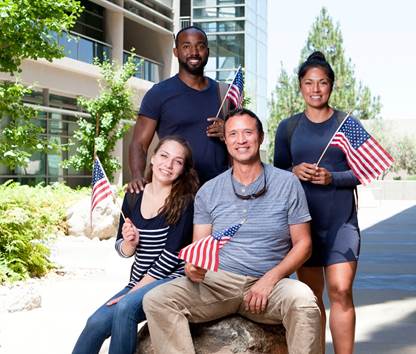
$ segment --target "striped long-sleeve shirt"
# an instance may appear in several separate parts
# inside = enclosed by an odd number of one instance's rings
[[[133,287],[138,282],[147,274],[156,279],[171,278],[175,278],[184,275],[184,262],[177,258],[179,250],[191,242],[192,238],[193,214],[193,202],[185,209],[178,222],[174,225],[167,225],[164,215],[159,214],[151,219],[145,219],[142,215],[140,210],[143,193],[139,193],[130,207],[125,196],[122,208],[125,216],[129,218],[138,229],[139,233],[139,242],[134,255],[134,261],[131,268],[129,287]],[[121,218],[115,247],[120,256],[126,257],[121,250],[121,244],[123,241],[121,230],[125,220]]]

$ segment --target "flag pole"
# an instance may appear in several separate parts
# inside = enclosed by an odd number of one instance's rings
[[[227,99],[228,94],[231,88],[232,84],[234,81],[238,73],[241,68],[241,65],[239,65],[231,83],[228,88],[226,93],[222,101],[218,111],[216,115],[216,117],[217,119],[222,109],[226,99]]]
[[[96,127],[94,140],[94,144],[93,161],[96,159],[98,160],[106,180],[109,181],[105,171],[98,157],[96,149],[95,138],[98,137],[99,133],[99,118],[97,113],[96,116]],[[124,221],[126,219],[124,214],[122,210],[122,208],[118,202],[117,197],[111,188],[110,187],[113,200],[114,202],[120,211],[121,214]],[[92,213],[91,216],[90,221],[91,229],[92,227]]]
[[[92,174],[94,174],[95,159],[98,158],[96,151],[96,144],[95,142],[97,137],[99,133],[99,123],[98,114],[96,114],[95,117],[96,122],[95,131],[94,141],[93,152],[93,159]],[[92,215],[92,210],[90,213],[90,224],[91,230],[93,230]],[[93,175],[91,177],[93,180]],[[101,162],[99,162],[100,164],[101,166]],[[107,178],[106,176],[105,174],[105,178]],[[94,187],[93,185],[92,188]],[[93,194],[93,189],[92,192]],[[92,194],[91,197],[92,199]]]
[[[318,167],[323,157],[330,145],[334,137],[342,126],[347,118],[349,117],[352,112],[351,110],[349,113],[347,113],[345,117],[331,138],[321,155],[316,164],[316,167]]]

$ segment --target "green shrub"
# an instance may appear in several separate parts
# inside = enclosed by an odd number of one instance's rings
[[[46,186],[39,185],[32,187],[12,182],[8,182],[0,186],[0,284],[8,281],[12,282],[30,277],[39,277],[44,275],[54,266],[49,259],[50,252],[48,246],[48,242],[58,230],[66,231],[65,215],[67,207],[81,196],[87,194],[86,189],[77,192],[61,184]]]

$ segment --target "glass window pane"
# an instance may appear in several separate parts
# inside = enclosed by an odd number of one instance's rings
[[[217,69],[226,68],[231,69],[236,68],[240,65],[244,66],[244,34],[235,34],[233,35],[225,35],[209,36],[209,44],[211,56],[217,59],[216,67]]]
[[[64,54],[65,56],[70,58],[77,59],[77,41],[74,37],[70,38],[67,33],[63,33],[61,37],[59,39],[59,44],[64,47]]]
[[[94,44],[92,41],[84,39],[85,38],[79,38],[78,49],[78,60],[89,63],[93,63],[94,51]]]
[[[244,7],[210,7],[206,8],[198,8],[194,9],[193,15],[194,19],[212,18],[216,18],[237,17],[244,17]]]
[[[246,2],[243,0],[194,0],[193,2],[193,6],[207,6],[226,5],[234,5],[243,4]]]
[[[219,22],[200,22],[196,23],[196,25],[203,29],[206,33],[213,32],[231,32],[244,31],[244,21],[223,21]]]

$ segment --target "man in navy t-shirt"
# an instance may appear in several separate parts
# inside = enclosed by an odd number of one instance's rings
[[[215,118],[220,106],[220,99],[218,83],[210,78],[204,76],[204,68],[207,63],[209,54],[208,41],[205,32],[196,27],[190,26],[179,31],[176,37],[173,52],[178,59],[179,65],[179,73],[174,76],[155,85],[147,92],[143,99],[135,127],[132,141],[129,148],[129,164],[133,180],[129,183],[128,190],[138,192],[143,189],[145,183],[144,174],[147,151],[155,133],[161,138],[175,134],[184,137],[191,145],[195,167],[198,173],[201,184],[223,172],[228,168],[228,156],[223,140],[223,119]]]

